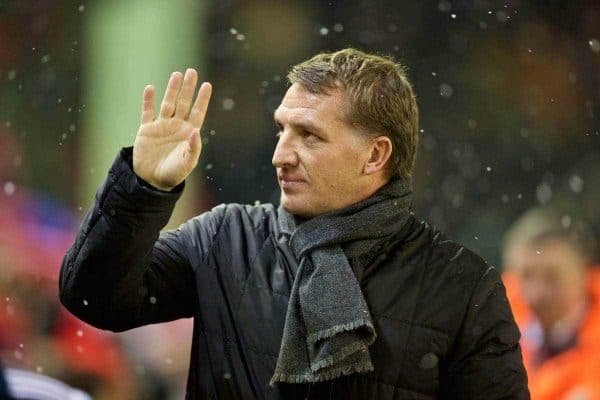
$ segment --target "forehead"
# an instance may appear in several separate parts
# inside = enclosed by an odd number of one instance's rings
[[[550,240],[537,243],[531,243],[523,246],[518,257],[517,256],[519,269],[530,270],[539,270],[539,272],[549,272],[563,274],[574,274],[578,270],[582,268],[584,261],[577,251],[569,244],[563,241],[557,240]]]
[[[328,90],[324,93],[312,93],[299,84],[295,82],[287,91],[279,106],[275,111],[274,115],[276,119],[283,123],[296,123],[305,120],[309,120],[320,125],[323,124],[327,125],[337,123],[346,123],[347,98],[342,88],[337,87]]]

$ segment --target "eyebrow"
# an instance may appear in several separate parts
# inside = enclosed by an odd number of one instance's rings
[[[307,121],[302,121],[298,122],[289,124],[295,127],[298,127],[305,130],[317,133],[323,133],[323,132],[318,126]],[[274,113],[273,116],[274,121],[276,125],[277,126],[283,125],[279,122],[279,121],[276,116],[276,113]]]

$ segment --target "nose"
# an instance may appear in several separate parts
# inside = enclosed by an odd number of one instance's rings
[[[523,284],[524,294],[523,292],[525,298],[531,307],[537,310],[542,310],[548,306],[549,301],[553,296],[547,285],[542,282],[538,279],[533,279]]]
[[[272,163],[276,168],[293,167],[298,164],[298,156],[295,148],[290,134],[284,131],[283,130],[280,134],[276,147],[274,151],[272,159]]]

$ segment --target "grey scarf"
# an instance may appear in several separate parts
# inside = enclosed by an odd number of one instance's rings
[[[297,226],[295,217],[280,206],[278,212],[279,223],[283,233],[288,237],[289,246],[299,263],[290,295],[281,345],[271,385],[281,382],[295,383],[312,382],[335,379],[339,376],[372,371],[373,367],[368,348],[376,339],[376,334],[367,305],[358,282],[347,259],[360,260],[372,250],[401,229],[409,215],[411,187],[407,180],[393,180],[369,198],[346,208],[317,216]]]

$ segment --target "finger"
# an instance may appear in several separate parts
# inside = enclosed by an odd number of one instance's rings
[[[197,72],[191,68],[186,70],[184,78],[180,96],[176,104],[176,108],[175,115],[179,118],[184,119],[188,116],[197,81]]]
[[[191,162],[192,167],[196,167],[200,153],[201,149],[200,128],[194,128],[191,133],[188,139],[188,147],[187,152],[189,159],[190,164]]]
[[[201,86],[199,90],[194,104],[190,113],[189,120],[192,125],[198,128],[202,127],[206,113],[211,95],[212,91],[212,86],[209,82],[204,82]]]
[[[175,111],[175,103],[177,96],[181,83],[182,74],[177,71],[172,74],[170,78],[162,101],[159,115],[163,118],[167,118],[172,117]]]
[[[154,104],[154,88],[152,85],[148,85],[144,88],[142,105],[141,122],[142,124],[149,123],[153,121],[155,117]]]

